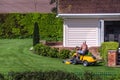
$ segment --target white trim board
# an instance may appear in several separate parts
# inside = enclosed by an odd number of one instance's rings
[[[57,17],[70,18],[120,18],[120,13],[102,13],[98,14],[58,14]]]

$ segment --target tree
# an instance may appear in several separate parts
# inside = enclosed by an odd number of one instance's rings
[[[51,0],[50,3],[51,4],[55,3],[57,1],[55,0]]]
[[[34,46],[39,43],[39,27],[37,22],[35,22],[34,26],[33,39],[33,46]]]
[[[57,0],[51,0],[50,3],[51,5],[55,3],[56,5],[56,6],[51,9],[51,10],[53,13],[57,13],[57,6],[56,2],[57,4]]]

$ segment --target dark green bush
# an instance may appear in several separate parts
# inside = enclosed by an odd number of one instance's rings
[[[44,56],[49,56],[49,52],[51,49],[51,47],[44,45],[43,44],[41,55]]]
[[[100,53],[102,57],[105,62],[106,65],[107,62],[107,58],[108,50],[117,50],[119,46],[119,43],[117,42],[103,42],[101,45],[100,49]]]
[[[86,80],[93,80],[93,76],[94,76],[92,72],[86,71],[85,71],[83,75],[83,79]]]
[[[73,73],[61,71],[57,70],[59,71],[34,71],[30,72],[32,71],[24,72],[9,72],[7,76],[6,77],[5,79],[4,77],[1,73],[0,80],[119,80],[120,78],[119,73],[115,74],[117,73],[112,72],[108,73],[110,72],[94,72],[88,71],[80,72],[76,74],[77,73]]]
[[[71,51],[69,57],[72,57],[75,52],[76,54],[76,50],[75,49]]]
[[[13,74],[8,75],[11,77],[8,77],[12,79],[10,80],[80,80],[79,77],[78,78],[75,74],[61,71],[48,71],[46,72],[40,71],[38,72],[10,72]]]
[[[116,74],[116,75],[108,77],[108,80],[120,80],[120,74]]]
[[[36,54],[44,56],[48,56],[48,52],[50,51],[50,47],[42,44],[38,44],[34,46],[34,50]]]
[[[116,74],[116,71],[115,73],[113,72],[92,72],[87,70],[83,72],[81,72],[78,74],[77,74],[80,78],[80,80],[119,80],[120,78],[119,76],[118,78],[119,74]],[[117,75],[118,75],[118,76],[117,76]]]
[[[48,53],[49,56],[53,58],[58,58],[59,49],[55,48],[51,48]]]
[[[104,77],[95,75],[95,73],[89,71],[85,71],[84,73],[83,71],[83,76],[79,79],[82,80],[103,80],[103,78]]]
[[[69,58],[70,52],[70,50],[64,49],[60,50],[60,51],[58,55],[58,57],[64,59]]]
[[[2,74],[0,74],[0,80],[5,80],[4,75]]]
[[[57,70],[58,71],[34,71],[18,72],[9,72],[8,75],[6,75],[0,74],[0,80],[120,80],[120,73],[116,72],[118,73],[114,72],[116,73],[112,72],[96,72],[86,71],[82,72],[84,71],[77,73],[73,73],[61,71]]]
[[[46,45],[40,44],[36,44],[38,45],[34,46],[34,52],[39,55],[52,57],[53,58],[59,58],[64,59],[69,58],[70,54],[70,50],[64,49],[63,49],[59,51],[59,49],[50,47]]]
[[[37,55],[41,55],[42,48],[41,50],[42,46],[42,44],[38,44],[34,46],[34,53],[39,54]]]
[[[57,58],[58,56],[59,50],[56,48],[52,48],[46,45],[41,44],[37,44],[34,48],[35,53],[39,55],[52,57],[53,58]]]

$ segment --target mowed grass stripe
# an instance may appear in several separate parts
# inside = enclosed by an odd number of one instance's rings
[[[100,72],[120,72],[120,69],[118,68],[112,68],[105,66],[101,65],[95,66],[91,66],[85,67],[82,65],[67,65],[62,63],[62,59],[53,58],[47,57],[45,57],[38,55],[35,54],[30,51],[29,50],[29,49],[32,45],[32,39],[1,39],[0,42],[0,73],[7,73],[13,71],[17,72],[28,71],[38,71],[43,70],[41,71],[56,70],[60,70],[64,71],[77,73],[85,71]]]

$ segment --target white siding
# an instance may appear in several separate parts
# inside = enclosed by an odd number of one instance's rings
[[[64,46],[67,47],[71,47],[80,46],[84,40],[85,41],[86,41],[89,47],[92,46],[98,46],[98,27],[99,23],[97,19],[66,19],[64,25],[64,32],[65,30],[64,35],[64,39],[65,37],[64,42]]]

